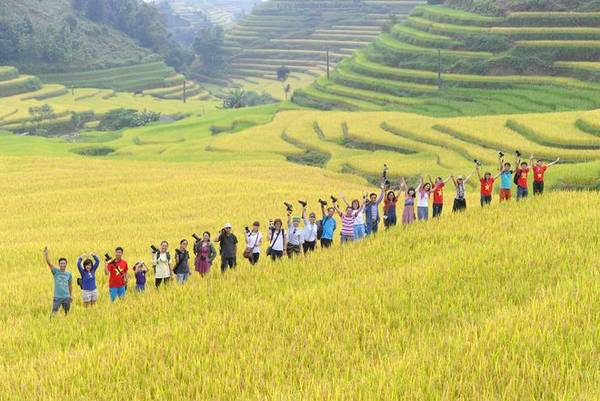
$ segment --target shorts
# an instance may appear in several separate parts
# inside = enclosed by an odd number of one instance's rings
[[[287,254],[289,258],[293,257],[295,255],[301,254],[301,246],[299,245],[288,244],[287,249]]]
[[[511,189],[505,189],[501,188],[499,194],[500,202],[504,201],[505,200],[510,200],[511,198]]]
[[[334,240],[326,238],[321,238],[320,243],[321,241],[321,247],[324,248],[328,248],[332,246]]]
[[[538,194],[542,194],[544,190],[544,181],[534,181],[533,184],[533,193],[534,195]]]
[[[480,199],[480,203],[483,208],[484,205],[488,205],[491,204],[492,198],[492,196],[490,195],[481,195]]]
[[[70,309],[71,303],[71,299],[69,298],[55,298],[53,299],[52,312],[53,314],[57,313],[61,307],[63,308],[65,315],[67,315]]]
[[[358,240],[359,240],[365,237],[366,233],[365,225],[363,224],[358,224],[353,226],[353,232],[354,236],[353,237]]]
[[[432,217],[434,218],[439,217],[442,213],[443,207],[443,203],[434,203],[432,206]]]
[[[418,219],[419,221],[424,220],[428,220],[429,213],[428,212],[428,207],[417,207],[417,213]]]
[[[110,288],[109,289],[110,301],[113,302],[115,301],[117,297],[122,298],[124,297],[126,292],[126,287],[124,286],[120,286],[122,287]]]
[[[189,272],[187,273],[180,273],[176,274],[176,279],[178,283],[182,284],[186,282],[188,280],[189,276]]]
[[[341,237],[341,243],[352,242],[354,239],[354,237],[350,235],[346,235],[342,234]]]
[[[98,299],[98,291],[99,290],[96,289],[92,290],[82,290],[82,301],[85,303],[92,302],[96,302]]]
[[[528,188],[523,188],[519,186],[517,188],[517,200],[519,200],[528,196]]]
[[[303,244],[303,249],[304,253],[306,253],[310,251],[314,251],[316,247],[316,240],[314,241],[305,241]]]

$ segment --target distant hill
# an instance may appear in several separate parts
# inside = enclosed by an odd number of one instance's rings
[[[583,12],[600,11],[600,0],[554,0],[550,1],[546,0],[446,0],[445,5],[455,8],[488,15],[494,15],[498,16],[505,15],[511,12],[536,11],[558,11]]]
[[[487,16],[446,7],[429,5],[417,7],[405,23],[396,25],[378,37],[374,43],[340,63],[329,79],[321,78],[311,87],[295,92],[293,100],[302,105],[328,109],[335,108],[373,110],[383,109],[408,111],[431,115],[466,115],[539,112],[561,110],[593,109],[600,107],[600,13],[547,11],[510,12],[507,16]]]
[[[116,3],[105,0],[1,0],[0,5],[0,64],[17,66],[21,71],[28,73],[47,73],[96,69],[141,63],[145,61],[159,50],[157,43],[164,31],[160,24],[156,24],[156,11],[149,5],[133,0],[122,0]],[[110,7],[125,7],[129,12],[119,10]],[[154,29],[154,37],[147,33]],[[137,19],[129,21],[134,14]]]

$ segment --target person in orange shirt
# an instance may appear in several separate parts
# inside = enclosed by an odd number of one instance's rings
[[[557,158],[555,161],[547,164],[544,164],[542,160],[538,159],[535,166],[533,168],[533,179],[534,177],[533,186],[533,193],[534,195],[538,194],[542,194],[544,190],[544,176],[547,168],[558,163],[561,158]]]

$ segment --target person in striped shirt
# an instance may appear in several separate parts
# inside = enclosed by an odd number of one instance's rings
[[[341,239],[341,243],[350,242],[354,240],[354,227],[357,215],[351,206],[347,206],[345,213],[341,211],[337,204],[334,204],[335,209],[342,220]]]

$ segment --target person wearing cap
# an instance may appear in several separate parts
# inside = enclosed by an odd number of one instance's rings
[[[249,261],[251,265],[255,265],[259,261],[261,244],[262,246],[263,237],[259,230],[260,224],[257,220],[253,224],[251,231],[246,228],[246,248],[245,255]]]
[[[303,249],[304,253],[315,250],[316,246],[318,233],[318,229],[316,221],[316,215],[314,212],[310,212],[308,220],[306,217],[306,206],[304,206],[302,212],[302,218],[304,222],[303,235]]]
[[[466,202],[466,198],[465,185],[473,174],[473,172],[466,177],[466,178],[461,175],[455,178],[453,175],[451,177],[456,189],[456,193],[453,205],[453,212],[460,212],[465,210],[467,206]]]
[[[304,237],[303,230],[299,226],[301,218],[297,216],[291,217],[292,210],[287,210],[288,226],[287,251],[288,258],[291,258],[295,255],[301,254],[301,249],[304,241]]]
[[[223,274],[228,268],[232,269],[236,267],[237,263],[236,257],[237,253],[237,245],[238,241],[236,237],[232,232],[232,226],[230,223],[226,223],[221,231],[219,236],[216,241],[221,246],[219,251],[221,258],[221,270]]]

